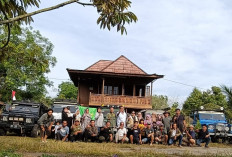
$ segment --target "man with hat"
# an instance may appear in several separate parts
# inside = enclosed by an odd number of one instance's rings
[[[163,113],[164,117],[162,121],[162,122],[164,126],[164,138],[165,136],[164,140],[164,144],[167,145],[168,143],[168,134],[170,130],[171,123],[172,119],[171,120],[170,113],[167,111],[166,111]]]
[[[151,126],[151,125],[150,121],[148,124],[147,122],[147,128],[145,130],[145,134],[146,138],[143,138],[142,141],[144,143],[150,142],[150,145],[152,145],[154,141],[154,130]]]
[[[73,125],[71,127],[71,131],[70,138],[71,142],[78,141],[76,140],[81,140],[82,138],[82,129],[80,125],[80,121],[78,120],[79,119],[75,120]]]

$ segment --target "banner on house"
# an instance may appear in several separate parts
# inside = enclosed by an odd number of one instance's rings
[[[82,116],[85,112],[86,109],[88,108],[89,110],[89,114],[91,115],[91,119],[94,120],[95,120],[95,115],[97,111],[97,109],[96,108],[87,107],[79,106],[80,115]]]
[[[12,90],[12,100],[15,101],[16,99],[16,95],[15,97],[16,92]]]

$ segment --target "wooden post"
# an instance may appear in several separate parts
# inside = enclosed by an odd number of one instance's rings
[[[77,102],[80,103],[80,85],[78,81],[78,89],[77,93],[78,91],[77,95],[78,93],[77,98]]]
[[[102,85],[102,95],[104,95],[104,88],[105,82],[105,78],[103,78]]]
[[[122,85],[122,96],[124,96],[124,82]]]
[[[152,97],[152,94],[153,82],[151,82],[151,88],[150,91],[151,89],[150,93]]]
[[[137,95],[136,94],[136,87],[134,83],[133,88],[133,96]]]

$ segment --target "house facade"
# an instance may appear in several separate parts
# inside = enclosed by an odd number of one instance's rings
[[[100,60],[84,70],[67,69],[71,80],[73,81],[76,87],[78,87],[78,95],[77,100],[81,105],[86,106],[108,106],[106,105],[115,106],[123,106],[128,109],[152,109],[152,103],[151,101],[153,82],[158,79],[163,78],[163,75],[152,74],[148,74],[124,56],[120,56],[120,57],[113,61],[107,60]]]

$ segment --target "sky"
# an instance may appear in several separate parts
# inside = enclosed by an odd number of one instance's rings
[[[162,95],[167,95],[171,101],[178,101],[181,105],[195,87],[197,87],[201,90],[206,90],[214,86],[219,86],[223,84],[231,86],[232,74],[232,66],[229,64],[232,59],[232,0],[133,0],[130,10],[136,14],[138,18],[138,22],[127,26],[128,35],[122,35],[116,31],[116,28],[112,28],[111,31],[103,30],[97,25],[96,21],[99,16],[95,8],[88,6],[84,7],[78,4],[72,4],[59,9],[33,16],[34,21],[31,25],[35,30],[39,30],[43,36],[48,38],[54,45],[53,56],[57,57],[57,64],[47,76],[54,82],[54,87],[47,90],[50,96],[54,97],[57,93],[58,84],[69,79],[66,68],[83,70],[100,59],[110,60],[114,60],[121,55],[125,56],[149,74],[155,73],[165,75],[164,79],[157,80],[153,85],[153,94]],[[64,0],[41,0],[40,8],[48,7],[66,1]],[[32,8],[31,11],[36,10],[36,8]]]

